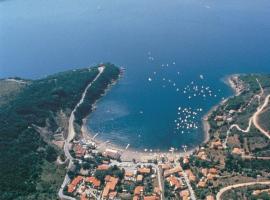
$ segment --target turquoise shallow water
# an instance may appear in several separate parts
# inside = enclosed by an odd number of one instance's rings
[[[115,143],[122,145],[130,143],[132,148],[148,148],[165,150],[171,147],[181,147],[184,143],[190,147],[199,144],[203,139],[200,118],[213,106],[223,98],[231,94],[231,90],[222,82],[221,78],[232,73],[263,73],[270,72],[270,17],[269,13],[270,4],[268,0],[255,1],[249,0],[223,0],[219,1],[205,0],[173,0],[169,1],[161,0],[135,1],[117,0],[113,1],[103,0],[95,0],[91,1],[83,0],[28,0],[22,1],[16,0],[0,1],[0,77],[15,76],[21,76],[31,78],[38,78],[58,71],[87,66],[104,61],[109,61],[126,68],[124,76],[97,105],[97,110],[90,115],[89,128],[94,132],[100,132],[99,139],[110,140]]]

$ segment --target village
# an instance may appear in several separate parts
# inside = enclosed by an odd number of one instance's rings
[[[250,99],[246,104],[239,103],[235,106],[235,99],[231,102],[225,101],[209,115],[205,117],[204,121],[210,125],[207,131],[209,135],[209,139],[197,148],[183,154],[173,150],[167,153],[140,153],[129,151],[124,148],[115,148],[106,142],[99,142],[93,137],[77,137],[67,141],[64,146],[65,154],[70,160],[66,177],[59,193],[60,198],[72,200],[79,199],[83,200],[88,199],[112,200],[122,199],[145,200],[158,200],[173,199],[194,200],[198,199],[211,200],[220,200],[222,195],[230,195],[225,192],[233,189],[254,186],[252,196],[256,197],[261,195],[261,193],[269,192],[269,188],[257,187],[258,184],[265,185],[269,182],[270,173],[266,166],[269,157],[262,156],[267,146],[261,146],[260,152],[258,145],[256,150],[252,146],[253,137],[260,139],[269,135],[257,134],[252,125],[257,126],[254,120],[259,113],[257,110],[264,109],[256,101],[257,96],[250,96],[244,97]],[[244,121],[247,128],[244,130],[234,123],[240,123]],[[252,114],[248,116],[242,115],[247,110]],[[263,96],[263,89],[257,80],[261,90],[261,96]],[[242,133],[249,133],[249,137],[245,135]],[[72,126],[70,133],[72,133],[73,127]],[[253,132],[249,131],[253,128]],[[262,141],[261,145],[265,145]]]
[[[71,196],[80,199],[131,199],[138,200],[142,199],[149,200],[155,200],[164,199],[164,195],[173,195],[178,199],[190,199],[191,193],[188,188],[187,181],[193,181],[197,180],[190,170],[183,170],[179,162],[172,157],[170,158],[163,158],[160,160],[151,160],[148,162],[125,161],[121,162],[121,152],[109,148],[102,152],[98,151],[95,142],[82,139],[82,140],[73,142],[71,154],[75,158],[73,162],[74,164],[67,173],[70,178],[70,182],[65,187],[64,192],[67,196]],[[188,180],[185,179],[184,173],[188,173]],[[188,163],[188,157],[185,157],[184,163]]]

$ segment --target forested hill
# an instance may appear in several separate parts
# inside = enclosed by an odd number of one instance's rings
[[[47,173],[55,173],[60,170],[54,166],[55,160],[60,150],[56,148],[51,144],[49,135],[41,136],[35,127],[47,127],[52,134],[58,129],[55,118],[60,112],[69,117],[71,111],[80,99],[83,92],[87,85],[95,78],[98,73],[98,66],[89,68],[73,70],[56,74],[42,79],[30,81],[15,94],[9,101],[4,104],[0,105],[0,199],[56,199],[56,193],[57,189],[54,185],[56,176],[50,183],[50,179],[55,175],[47,176]],[[83,114],[77,114],[78,117],[85,117],[90,111],[90,105],[97,100],[111,82],[119,77],[119,69],[115,66],[111,64],[105,64],[105,69],[94,85],[90,88],[92,92],[87,95],[87,100],[84,106]],[[63,177],[60,177],[61,182]]]

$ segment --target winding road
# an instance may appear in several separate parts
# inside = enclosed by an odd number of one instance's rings
[[[258,121],[259,116],[264,110],[267,106],[268,106],[269,102],[270,95],[268,95],[265,99],[264,103],[263,104],[257,111],[254,115],[253,119],[253,123],[255,127],[269,139],[270,139],[270,135],[269,131],[263,129],[260,125]]]
[[[216,200],[222,200],[221,196],[226,192],[232,189],[235,189],[236,188],[248,186],[260,184],[258,185],[270,185],[270,181],[255,181],[257,182],[252,182],[237,184],[228,186],[223,188],[218,192],[216,196]]]
[[[242,129],[236,124],[231,125],[228,131],[227,130],[227,135],[226,139],[223,144],[224,147],[226,147],[228,137],[231,129],[234,128],[235,128],[242,132],[247,133],[249,132],[252,124],[262,133],[269,139],[270,139],[270,135],[269,131],[263,129],[260,125],[258,121],[259,116],[264,110],[267,106],[269,104],[270,94],[269,95],[265,97],[264,102],[262,105],[259,105],[255,113],[251,116],[249,120],[249,124],[247,128],[246,129]],[[216,198],[217,200],[221,200],[222,199],[221,196],[226,192],[232,189],[242,187],[254,185],[258,184],[263,185],[270,185],[270,181],[255,181],[257,182],[252,182],[237,184],[231,185],[223,188],[217,193]],[[261,99],[261,98],[264,94],[264,91],[258,79],[256,79],[260,87],[261,91],[260,95],[256,95],[255,97],[258,97],[259,103]],[[257,158],[258,159],[269,160],[270,158],[268,157],[263,157],[245,156],[245,155],[241,157],[247,159],[249,159]]]
[[[253,123],[255,127],[269,139],[270,139],[270,135],[269,131],[263,129],[260,125],[258,121],[259,115],[262,113],[269,103],[270,93],[265,99],[263,104],[258,106],[257,110],[256,111],[249,119],[249,123],[247,128],[242,130],[238,124],[234,124],[230,126],[227,132],[227,134],[226,138],[223,143],[223,147],[225,148],[227,147],[227,143],[228,137],[231,131],[231,129],[235,128],[240,131],[244,133],[248,133],[250,130]],[[256,79],[256,80],[259,85],[261,91],[260,94],[255,96],[256,98],[257,96],[260,103],[261,98],[264,94],[264,91],[258,79]]]
[[[88,84],[84,91],[80,100],[75,107],[71,113],[69,120],[68,135],[65,141],[64,148],[64,152],[66,157],[69,161],[68,169],[71,169],[73,165],[73,158],[70,153],[69,151],[71,146],[71,143],[70,143],[74,138],[76,134],[74,127],[75,113],[78,108],[84,101],[86,94],[88,90],[92,85],[100,76],[103,72],[105,67],[99,67],[98,70],[99,72],[93,81]],[[63,192],[64,187],[70,182],[70,179],[67,174],[66,175],[60,189],[58,193],[59,198],[63,200],[75,200],[75,198],[68,196],[64,195]]]

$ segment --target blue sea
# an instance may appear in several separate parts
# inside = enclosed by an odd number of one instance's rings
[[[19,76],[27,78],[41,78],[49,74],[65,70],[89,66],[103,62],[111,62],[119,66],[125,66],[124,75],[114,87],[97,104],[97,109],[89,116],[88,125],[90,130],[95,133],[99,133],[98,139],[109,140],[113,143],[123,146],[130,144],[130,148],[141,149],[166,150],[172,147],[181,149],[184,144],[191,148],[201,143],[204,137],[201,121],[202,116],[213,106],[232,93],[231,89],[225,85],[221,79],[232,73],[270,73],[270,0],[221,0],[217,1],[209,0],[149,0],[145,1],[135,0],[24,0],[5,0],[0,2],[0,77]]]

